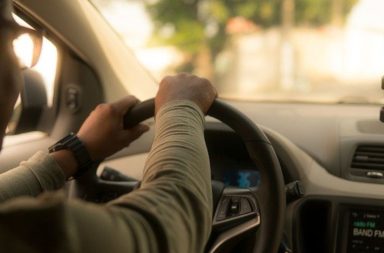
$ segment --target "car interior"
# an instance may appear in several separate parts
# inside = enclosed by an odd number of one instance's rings
[[[276,1],[258,0],[237,1],[197,0],[170,1],[166,0],[141,1],[137,0],[55,0],[43,4],[37,1],[14,0],[14,18],[21,25],[43,33],[41,54],[35,67],[23,69],[24,86],[9,126],[0,158],[0,173],[10,170],[39,150],[45,150],[70,132],[76,132],[89,113],[100,103],[111,102],[130,94],[143,100],[124,117],[126,128],[143,121],[150,126],[154,125],[154,98],[161,77],[181,72],[189,72],[206,77],[217,87],[219,96],[206,116],[205,138],[210,160],[214,207],[212,232],[205,252],[269,252],[277,247],[279,252],[316,253],[357,253],[384,252],[384,124],[380,120],[381,105],[384,101],[382,78],[384,71],[384,18],[382,11],[384,4],[381,0],[325,0],[321,1],[289,0]],[[69,199],[77,198],[94,203],[104,203],[136,189],[142,177],[145,161],[152,144],[154,130],[152,126],[150,131],[127,147],[107,159],[81,177],[66,184],[65,191]],[[23,55],[26,41],[17,54]]]

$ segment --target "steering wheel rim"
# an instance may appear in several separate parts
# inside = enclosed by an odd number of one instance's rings
[[[282,237],[285,214],[285,207],[286,203],[285,198],[284,182],[281,168],[277,157],[271,144],[266,136],[260,128],[241,112],[220,100],[216,99],[209,110],[207,114],[219,120],[230,127],[240,136],[244,143],[251,159],[255,165],[255,170],[259,171],[261,178],[261,182],[257,188],[253,188],[252,191],[255,195],[260,213],[260,223],[255,240],[254,252],[260,253],[271,252],[277,252]],[[128,128],[135,125],[140,122],[154,116],[155,107],[154,104],[154,99],[149,99],[137,105],[130,110],[124,118],[124,126]]]

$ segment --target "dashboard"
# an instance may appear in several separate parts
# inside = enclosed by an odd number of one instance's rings
[[[249,116],[253,121],[262,125],[265,132],[274,146],[284,172],[286,183],[298,179],[303,185],[304,195],[301,199],[287,203],[286,228],[285,237],[290,249],[294,252],[322,253],[326,252],[343,253],[359,253],[383,252],[384,247],[384,192],[383,179],[368,176],[370,172],[382,172],[379,162],[382,154],[380,149],[384,142],[384,125],[379,120],[380,106],[301,104],[269,104],[265,103],[257,104],[236,102],[232,104]],[[356,157],[363,159],[366,164],[372,156],[375,163],[369,163],[364,167],[354,165]],[[380,150],[375,153],[365,150],[368,147]],[[358,153],[362,147],[364,153]]]
[[[304,106],[288,104],[283,108],[277,105],[269,105],[263,104],[250,106],[245,103],[235,103],[234,106],[238,107],[255,121],[261,123],[265,132],[274,146],[284,172],[286,184],[298,179],[304,185],[305,197],[287,204],[288,209],[287,214],[286,238],[288,247],[295,252],[322,253],[326,252],[349,253],[357,253],[384,252],[384,188],[381,184],[381,178],[367,177],[365,173],[356,176],[352,163],[358,149],[362,146],[379,146],[384,144],[384,124],[378,123],[379,106],[335,106],[313,105]],[[222,126],[211,124],[207,129],[214,129],[206,133],[207,148],[211,150],[212,170],[214,174],[225,181],[227,175],[234,180],[240,180],[242,171],[247,172],[252,166],[241,141]],[[237,174],[233,175],[227,170],[234,165],[243,169]],[[260,178],[256,176],[255,184],[260,183]],[[369,170],[380,172],[374,167]],[[271,116],[271,111],[278,116]],[[219,168],[224,171],[218,173]]]

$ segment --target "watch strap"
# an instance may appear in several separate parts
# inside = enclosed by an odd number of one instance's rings
[[[61,150],[71,150],[78,164],[78,168],[77,171],[73,177],[75,179],[79,177],[85,173],[89,168],[95,164],[95,163],[91,158],[88,151],[82,141],[78,138],[76,134],[72,133],[71,133],[50,147],[49,148],[49,153],[55,152]]]

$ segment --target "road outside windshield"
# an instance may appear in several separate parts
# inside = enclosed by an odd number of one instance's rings
[[[263,0],[229,0],[225,1],[215,0],[91,0],[94,5],[133,51],[140,62],[158,79],[165,75],[183,71],[197,74],[213,80],[222,97],[249,100],[340,103],[381,103],[384,97],[380,89],[380,81],[384,71],[384,0],[283,0],[279,1]]]

